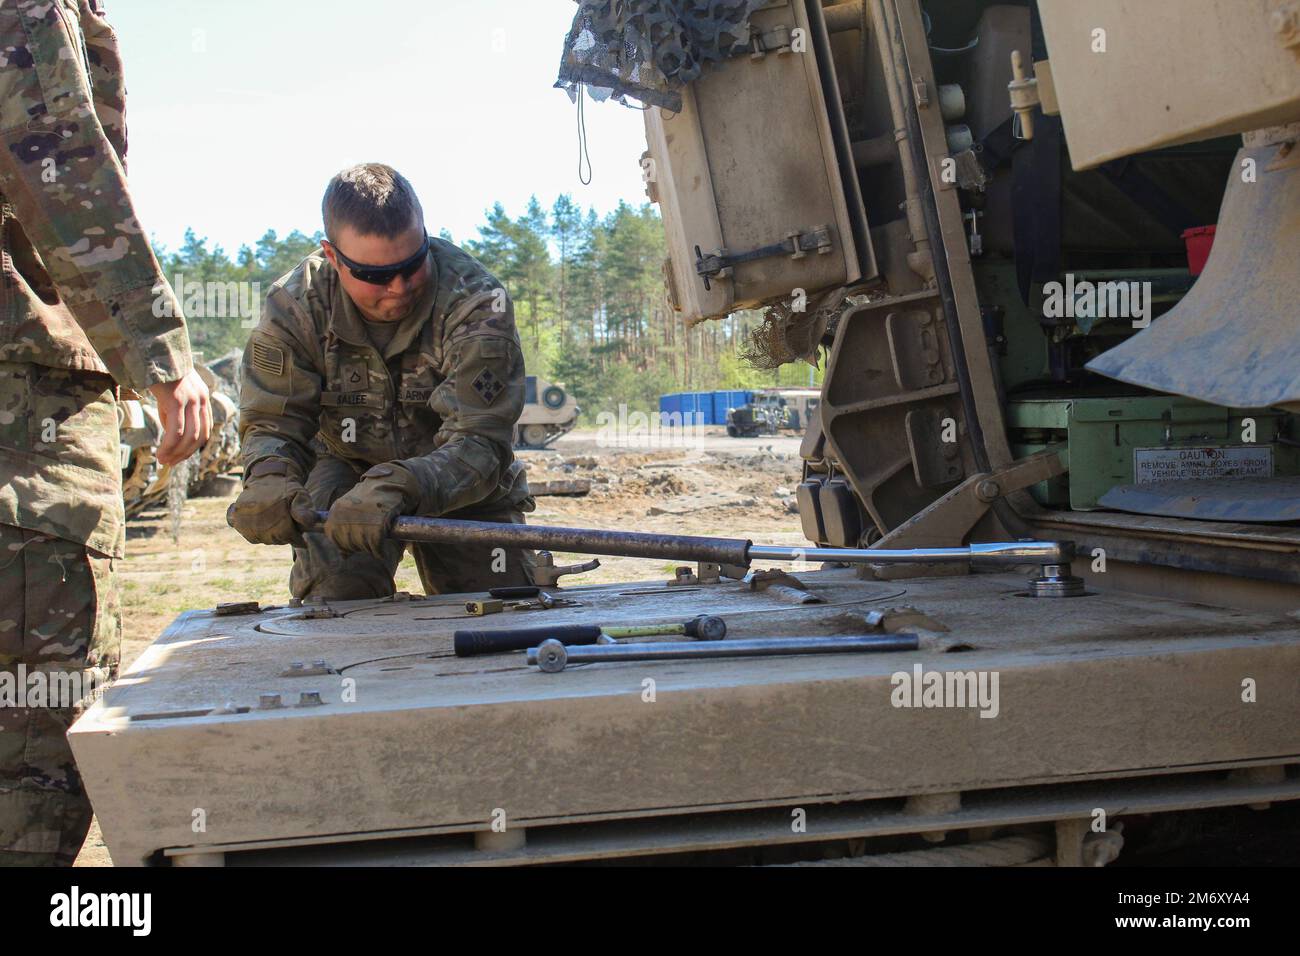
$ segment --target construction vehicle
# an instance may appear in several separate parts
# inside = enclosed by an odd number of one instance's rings
[[[527,375],[525,382],[525,405],[515,429],[515,444],[516,448],[539,449],[546,447],[575,427],[581,410],[575,398],[566,391],[562,385],[548,381],[535,375]]]
[[[545,547],[526,623],[643,627],[705,613],[725,619],[728,642],[907,634],[893,649],[848,653],[745,657],[689,652],[693,659],[623,660],[595,643],[567,660],[553,647],[459,659],[451,649],[472,594],[282,608],[240,607],[185,613],[69,733],[114,862],[201,865],[280,862],[531,863],[641,859],[705,862],[925,862],[1102,864],[1158,838],[1152,820],[1181,811],[1250,807],[1264,829],[1280,802],[1300,799],[1300,536],[1295,421],[1300,399],[1293,320],[1299,253],[1300,22],[1288,2],[875,0],[828,4],[780,0],[751,6],[745,44],[680,90],[681,110],[647,109],[649,185],[670,238],[669,293],[688,323],[766,305],[788,356],[826,362],[819,415],[804,437],[800,517],[816,572],[760,572],[797,555],[747,541],[399,519],[394,534],[444,542],[498,540]],[[686,565],[670,583],[562,587],[554,552],[672,557]],[[1205,271],[1194,277],[1183,234],[1201,240],[1217,227]]]

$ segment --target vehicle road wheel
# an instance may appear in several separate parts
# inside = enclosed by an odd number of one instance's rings
[[[524,445],[536,448],[543,447],[548,437],[549,432],[546,426],[538,424],[531,424],[523,427],[522,432],[522,439]]]
[[[726,428],[727,435],[734,438],[739,437],[739,432],[736,426],[728,424]]]

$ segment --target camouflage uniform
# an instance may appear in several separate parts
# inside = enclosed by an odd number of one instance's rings
[[[184,377],[192,367],[184,319],[135,217],[124,178],[124,87],[115,37],[103,18],[99,0],[4,0],[0,5],[0,239],[4,271],[0,284],[0,676],[15,680],[20,672],[88,671],[91,679],[114,671],[121,641],[111,562],[123,555],[124,531],[116,403],[119,385],[138,389]],[[77,707],[0,706],[0,864],[72,862],[84,839],[91,811],[64,735]]]
[[[380,355],[366,330],[366,322],[343,289],[335,269],[321,253],[313,254],[271,288],[261,320],[244,351],[240,411],[240,439],[246,475],[262,462],[279,459],[303,477],[314,507],[326,511],[373,466],[391,462],[409,469],[421,488],[416,514],[519,523],[534,507],[521,463],[514,459],[511,435],[524,403],[524,366],[511,304],[500,284],[475,260],[447,241],[431,239],[430,254],[433,272],[428,289]],[[322,533],[306,533],[306,548],[296,547],[289,588],[294,597],[343,600],[393,594],[393,576],[405,548],[390,540],[383,561],[363,552],[343,553]],[[494,566],[492,549],[412,546],[426,594],[477,591],[492,587],[529,583],[532,555],[512,548]]]

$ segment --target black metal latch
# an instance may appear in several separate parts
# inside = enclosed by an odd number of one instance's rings
[[[792,260],[802,259],[810,252],[826,255],[834,249],[830,226],[820,226],[803,233],[794,230],[782,241],[745,252],[729,254],[724,248],[705,256],[697,244],[694,249],[696,256],[696,272],[702,278],[706,291],[711,289],[710,278],[729,278],[731,267],[737,264],[782,255],[789,255]]]

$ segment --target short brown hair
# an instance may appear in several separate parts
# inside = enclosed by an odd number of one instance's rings
[[[393,237],[424,221],[422,208],[409,181],[389,165],[376,163],[365,163],[343,170],[332,178],[326,189],[322,203],[322,213],[326,237],[333,241],[339,227],[346,225],[363,235]]]

